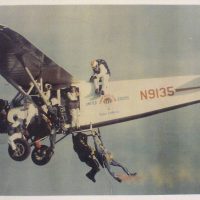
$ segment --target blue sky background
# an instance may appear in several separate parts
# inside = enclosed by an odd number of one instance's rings
[[[116,6],[71,6],[0,6],[0,23],[13,29],[25,37],[57,63],[79,79],[87,80],[91,74],[89,64],[92,58],[104,58],[109,64],[112,74],[112,80],[135,79],[182,75],[200,74],[199,60],[200,56],[200,6]],[[138,172],[138,176],[130,182],[119,183],[114,180],[103,170],[97,174],[95,185],[84,176],[89,169],[85,164],[80,162],[73,150],[70,136],[57,145],[54,156],[48,165],[41,167],[34,165],[29,157],[25,162],[18,163],[10,159],[7,153],[7,135],[2,135],[0,139],[0,195],[102,195],[111,194],[115,195],[162,194],[185,194],[200,193],[200,172],[199,147],[200,141],[199,126],[199,104],[142,119],[104,127],[101,130],[105,145],[112,151],[117,159],[133,171]],[[11,99],[15,94],[15,90],[0,77],[0,90],[1,98]]]

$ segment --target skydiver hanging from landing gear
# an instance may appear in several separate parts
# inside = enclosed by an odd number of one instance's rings
[[[112,171],[111,170],[111,165],[114,166],[122,168],[123,171],[129,176],[134,176],[138,173],[133,173],[129,172],[129,170],[121,164],[115,160],[114,159],[111,153],[105,148],[101,139],[100,133],[95,132],[93,135],[95,148],[96,150],[96,156],[99,162],[103,168],[105,167],[113,178],[119,182],[121,182],[122,181],[118,175],[117,175]]]
[[[52,86],[49,84],[45,84],[45,88],[48,90],[45,93],[45,97],[46,95],[47,99],[50,99],[51,105],[52,106],[48,106],[47,117],[49,118],[51,126],[51,132],[49,137],[50,141],[50,149],[53,153],[55,147],[56,139],[56,134],[58,130],[61,131],[65,132],[66,131],[68,127],[66,123],[66,116],[64,116],[65,114],[65,109],[63,106],[59,105],[59,102],[57,98],[55,97],[50,98],[52,94],[51,93]]]
[[[109,79],[111,75],[109,68],[105,60],[101,59],[97,59],[92,61],[91,60],[91,65],[93,72],[93,74],[90,79],[90,82],[94,82],[95,92],[98,95],[104,95],[107,89],[108,89],[108,85]],[[100,80],[102,83],[101,88],[100,85]]]
[[[95,152],[88,144],[88,135],[85,134],[80,132],[76,133],[77,132],[73,132],[72,135],[73,147],[75,151],[78,155],[79,159],[83,162],[84,162],[89,166],[92,168],[86,175],[88,178],[94,182],[96,182],[95,177],[96,173],[100,170],[99,168],[99,164],[95,156]]]
[[[51,98],[51,100],[50,100],[52,89],[52,85],[51,85],[47,83],[44,86],[45,92],[44,90],[44,95],[47,100],[51,102],[51,105],[48,106],[44,104],[42,107],[42,112],[49,120],[49,124],[51,128],[50,137],[49,135],[50,144],[49,153],[53,153],[54,151],[56,139],[56,131],[59,127],[58,110],[58,100],[55,98]]]
[[[49,137],[50,143],[50,149],[53,153],[55,147],[56,137],[56,132],[59,127],[58,109],[58,100],[56,98],[52,98],[51,101],[52,106],[48,108],[48,110],[47,114],[49,119],[50,119],[51,125],[51,132]]]

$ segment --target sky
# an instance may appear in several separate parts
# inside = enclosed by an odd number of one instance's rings
[[[0,6],[0,23],[20,33],[43,52],[75,77],[81,80],[88,80],[91,73],[89,64],[93,58],[102,58],[106,60],[111,70],[112,75],[111,80],[122,80],[200,74],[199,60],[200,56],[200,6],[141,6],[137,5],[99,6],[64,6]],[[80,162],[72,147],[71,137],[69,136],[57,145],[52,159],[47,165],[40,167],[33,164],[30,157],[23,162],[16,162],[9,158],[7,151],[7,135],[1,135],[0,140],[0,195],[104,195],[142,195],[173,194],[200,194],[200,173],[199,146],[200,142],[199,127],[199,104],[133,121],[107,126],[101,128],[102,135],[105,145],[113,153],[115,158],[131,170],[138,173],[136,178],[127,182],[119,183],[114,180],[102,169],[97,175],[95,184],[84,176],[90,170],[85,164]],[[11,99],[15,94],[15,90],[0,76],[0,98]]]

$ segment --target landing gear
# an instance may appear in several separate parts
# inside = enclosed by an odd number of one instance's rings
[[[47,164],[50,160],[53,154],[53,150],[49,147],[45,145],[41,145],[40,149],[39,147],[38,149],[37,147],[33,149],[31,156],[33,162],[37,165],[41,166]]]
[[[18,161],[22,161],[26,159],[29,155],[30,153],[30,149],[31,149],[29,144],[26,140],[22,138],[18,138],[13,141],[15,143],[16,147],[16,148],[14,151],[10,145],[9,144],[8,151],[9,155],[13,160]]]

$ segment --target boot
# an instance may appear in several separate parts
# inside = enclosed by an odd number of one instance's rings
[[[86,175],[88,178],[94,182],[96,182],[94,175],[90,170]]]
[[[92,168],[86,175],[88,178],[94,182],[96,182],[95,177],[96,173],[101,169],[98,168],[94,169],[96,168]]]
[[[122,182],[122,180],[117,176],[113,177],[119,182]]]

